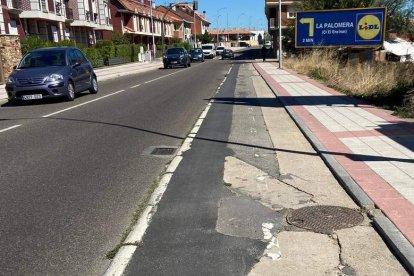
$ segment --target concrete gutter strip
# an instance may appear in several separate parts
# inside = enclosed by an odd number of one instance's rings
[[[282,100],[283,106],[299,128],[315,149],[321,156],[327,165],[339,182],[361,208],[371,210],[375,208],[375,204],[362,189],[352,178],[344,168],[335,160],[334,156],[330,155],[315,136],[309,129],[303,121],[299,119],[295,112],[290,107],[285,105]],[[379,214],[375,214],[373,219],[374,225],[380,234],[403,264],[411,275],[414,275],[414,248],[411,244],[401,233],[397,228],[387,217],[381,213]],[[261,76],[271,90],[272,90],[276,97],[280,97],[278,91],[264,78],[259,70],[256,70]]]

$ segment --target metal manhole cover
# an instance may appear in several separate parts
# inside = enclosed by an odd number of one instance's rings
[[[151,155],[169,156],[174,155],[177,148],[169,147],[157,147],[152,150]]]
[[[330,233],[334,230],[353,227],[363,222],[364,218],[362,214],[355,210],[348,208],[336,206],[310,206],[291,211],[287,216],[287,222],[290,224],[300,228],[311,230],[318,233]]]

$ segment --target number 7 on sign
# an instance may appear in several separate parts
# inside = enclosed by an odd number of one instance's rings
[[[314,18],[301,18],[300,21],[301,24],[309,24],[309,37],[313,37],[314,35]]]

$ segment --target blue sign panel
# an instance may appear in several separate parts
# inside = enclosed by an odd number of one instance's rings
[[[320,47],[343,46],[363,46],[374,47],[383,45],[385,30],[386,8],[370,8],[368,9],[329,10],[306,12],[298,12],[296,20],[296,47]]]

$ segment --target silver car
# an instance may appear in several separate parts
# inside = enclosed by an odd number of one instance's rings
[[[86,90],[95,95],[98,91],[98,87],[97,78],[90,62],[79,49],[70,47],[56,47],[54,48],[45,48],[32,51],[25,55],[9,77],[6,84],[6,89],[9,101],[21,100],[26,101],[46,98],[63,97],[70,101],[75,100],[75,94]]]

